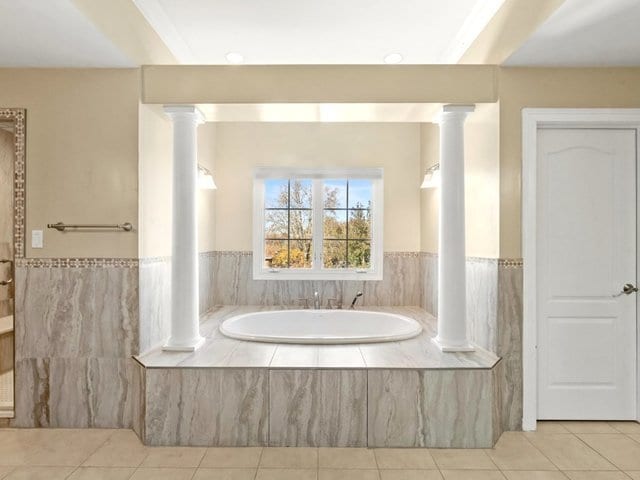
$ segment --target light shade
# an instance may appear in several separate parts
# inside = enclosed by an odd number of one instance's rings
[[[440,176],[439,163],[429,168],[426,172],[424,176],[423,181],[420,188],[422,189],[431,188],[436,188],[440,186]]]
[[[210,171],[203,167],[198,164],[198,188],[200,189],[213,190],[218,188],[215,183],[212,175]]]

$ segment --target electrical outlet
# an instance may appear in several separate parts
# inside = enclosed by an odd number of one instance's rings
[[[43,248],[43,231],[41,230],[32,230],[31,247],[34,248]]]

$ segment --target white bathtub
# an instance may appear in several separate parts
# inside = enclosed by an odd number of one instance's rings
[[[256,312],[234,316],[224,321],[219,330],[226,336],[237,339],[264,342],[310,344],[337,344],[387,342],[408,339],[419,335],[422,330],[421,325],[415,320],[405,316],[390,313],[353,310],[282,310]]]

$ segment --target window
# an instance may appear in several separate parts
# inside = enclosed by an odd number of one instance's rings
[[[382,169],[339,169],[323,170],[258,168],[255,173],[254,186],[254,279],[341,279],[382,280],[382,200],[383,194]]]

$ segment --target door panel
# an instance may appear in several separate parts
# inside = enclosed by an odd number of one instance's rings
[[[544,129],[538,132],[538,217],[537,248],[539,253],[537,269],[538,315],[538,419],[635,419],[636,295],[613,297],[626,282],[636,284],[636,131],[631,129]]]

